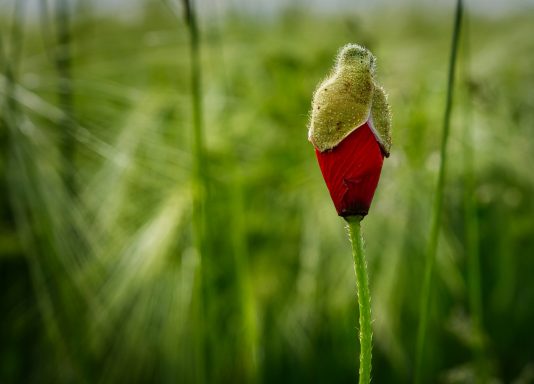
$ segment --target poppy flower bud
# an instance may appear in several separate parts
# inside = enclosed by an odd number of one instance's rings
[[[364,216],[368,213],[379,179],[384,157],[388,157],[391,145],[391,115],[385,92],[375,79],[375,58],[367,49],[355,44],[347,44],[339,53],[332,74],[319,85],[313,96],[311,116],[308,137],[315,148],[317,158],[324,178],[339,216]]]

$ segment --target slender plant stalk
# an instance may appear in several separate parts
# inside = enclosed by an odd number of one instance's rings
[[[452,109],[454,80],[459,38],[461,30],[461,22],[463,10],[462,0],[457,0],[453,31],[452,42],[449,64],[446,101],[442,133],[440,152],[440,162],[437,186],[433,205],[431,229],[430,234],[425,263],[425,268],[423,284],[421,295],[418,332],[417,333],[415,376],[414,383],[419,384],[422,382],[422,370],[424,351],[430,307],[430,300],[433,275],[442,216],[443,199],[445,182],[447,153],[447,147],[450,128],[450,118]]]
[[[60,107],[63,111],[63,115],[59,123],[62,134],[62,145],[61,149],[63,165],[62,164],[64,184],[67,190],[71,195],[75,194],[76,188],[74,160],[75,152],[75,136],[73,120],[73,95],[71,73],[72,64],[71,51],[71,35],[69,23],[69,15],[68,0],[59,0],[56,6],[57,40],[58,46],[55,59],[58,76],[58,94]]]
[[[192,126],[193,138],[192,143],[193,165],[193,189],[194,211],[194,227],[197,245],[200,252],[203,248],[206,228],[205,205],[205,197],[207,184],[206,177],[206,173],[205,154],[203,132],[201,76],[200,63],[199,34],[194,7],[193,0],[184,0],[185,16],[188,28],[190,40],[189,42],[190,52],[190,73],[192,97]]]
[[[359,309],[359,321],[360,329],[359,333],[360,347],[359,384],[366,384],[370,383],[372,363],[372,337],[371,308],[370,293],[369,289],[367,267],[365,258],[363,240],[361,232],[361,221],[363,217],[359,216],[346,217],[348,225],[349,233],[352,246],[353,255],[357,286],[357,290]]]
[[[201,383],[210,380],[206,376],[207,359],[209,359],[209,327],[207,323],[208,305],[208,285],[206,279],[208,265],[207,248],[207,228],[206,205],[207,181],[203,129],[202,95],[201,82],[200,55],[200,39],[195,8],[193,0],[183,0],[184,16],[189,34],[190,62],[190,73],[192,96],[192,128],[193,138],[192,142],[193,170],[192,180],[193,190],[193,226],[196,248],[200,256],[200,266],[198,270],[197,285],[199,293],[198,298],[199,304],[197,310],[196,328],[198,332],[197,337],[198,341],[196,359],[197,382]]]

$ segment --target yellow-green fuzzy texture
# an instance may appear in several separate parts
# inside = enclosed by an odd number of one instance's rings
[[[391,112],[389,104],[387,100],[387,94],[381,86],[375,82],[374,85],[374,89],[371,112],[372,123],[373,127],[378,135],[378,139],[381,146],[386,155],[389,156],[391,145]]]
[[[309,130],[309,140],[321,151],[331,149],[338,144],[355,129],[367,121],[371,108],[374,88],[372,75],[374,71],[374,58],[368,50],[355,44],[348,44],[341,50],[332,75],[323,81],[317,89],[313,97],[311,119]]]
[[[371,117],[377,139],[386,156],[389,156],[391,145],[391,114],[385,91],[374,79],[375,69],[375,59],[371,52],[365,48],[355,44],[348,44],[341,49],[332,74],[320,84],[313,96],[311,118],[309,129],[309,140],[322,152],[333,148],[352,132],[363,124]]]

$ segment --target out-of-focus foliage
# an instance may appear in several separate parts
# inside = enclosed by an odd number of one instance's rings
[[[0,281],[0,382],[60,383],[65,382],[354,382],[357,374],[357,308],[350,250],[341,219],[336,216],[306,136],[310,101],[315,86],[326,74],[339,47],[351,41],[368,46],[378,58],[378,75],[388,92],[393,113],[393,146],[369,215],[364,222],[374,317],[374,383],[405,383],[411,380],[423,263],[437,164],[453,12],[376,11],[368,14],[320,15],[293,9],[278,17],[264,19],[240,14],[200,16],[205,140],[209,176],[205,254],[197,252],[191,228],[191,107],[187,29],[181,17],[156,1],[130,20],[97,13],[88,2],[79,2],[70,27],[72,120],[64,125],[65,112],[58,97],[57,20],[52,12],[25,21],[1,14],[2,60],[1,96]],[[469,383],[474,375],[467,290],[464,208],[466,137],[473,136],[476,217],[482,272],[483,311],[488,371],[498,382],[528,383],[534,381],[534,172],[534,90],[532,12],[488,19],[467,14],[461,49],[450,145],[444,220],[434,284],[426,370],[428,382]],[[74,157],[66,164],[62,146],[69,135],[74,138]],[[75,171],[74,193],[62,181],[66,168]],[[23,35],[12,38],[13,20],[20,20]],[[7,65],[14,71],[13,83],[6,74]],[[13,60],[17,48],[22,48],[20,60]]]

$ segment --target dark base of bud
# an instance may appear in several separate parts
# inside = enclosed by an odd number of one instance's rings
[[[339,216],[344,218],[355,217],[361,217],[361,218],[365,217],[368,213],[368,209],[366,210],[362,207],[363,208],[359,208],[347,209],[337,213]]]
[[[368,213],[379,179],[382,167],[384,155],[373,133],[366,122],[350,134],[332,150],[321,152],[316,149],[317,158],[324,178],[339,216],[343,217],[356,216],[364,216]]]

